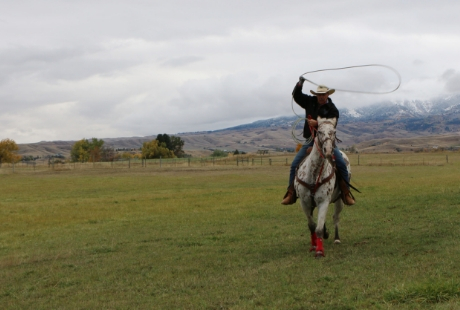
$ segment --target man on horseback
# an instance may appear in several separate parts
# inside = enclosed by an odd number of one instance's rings
[[[307,143],[303,145],[295,157],[291,165],[288,190],[281,203],[284,205],[289,205],[296,202],[297,196],[294,187],[294,180],[297,167],[307,155],[307,150],[314,145],[314,140],[310,131],[310,127],[317,128],[318,124],[317,119],[318,116],[325,118],[337,118],[338,123],[339,112],[329,96],[336,91],[320,84],[316,92],[309,90],[315,96],[312,96],[302,93],[302,89],[305,79],[301,76],[292,93],[295,102],[306,111],[306,119],[303,132],[303,137],[307,139]],[[334,155],[337,169],[337,173],[343,201],[346,205],[352,205],[356,203],[350,193],[349,186],[349,177],[345,162],[337,146],[334,147]]]

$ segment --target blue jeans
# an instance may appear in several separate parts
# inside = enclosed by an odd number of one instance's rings
[[[296,155],[292,163],[291,164],[289,180],[289,185],[293,183],[295,176],[296,169],[300,163],[306,155],[306,152],[308,148],[314,145],[314,141],[309,142],[311,143],[304,144]],[[346,164],[340,151],[336,146],[333,151],[333,156],[334,154],[337,169],[344,180],[349,183],[348,171],[346,167]]]

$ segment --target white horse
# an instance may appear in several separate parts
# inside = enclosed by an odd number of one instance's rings
[[[335,166],[333,160],[333,151],[335,139],[337,118],[333,118],[329,119],[318,117],[318,126],[316,138],[310,154],[300,165],[297,172],[294,184],[297,193],[299,197],[302,208],[308,219],[308,224],[311,234],[311,247],[310,251],[315,251],[315,257],[324,257],[323,238],[327,239],[329,235],[326,229],[325,223],[329,204],[335,201],[335,211],[333,217],[335,228],[335,239],[334,243],[340,243],[338,228],[340,218],[339,215],[343,208],[340,189],[336,182]],[[351,173],[348,157],[342,152],[350,177]],[[313,213],[315,207],[319,208],[318,209],[317,225],[314,221]]]

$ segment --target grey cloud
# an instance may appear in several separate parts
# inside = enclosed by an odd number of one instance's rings
[[[165,67],[180,67],[204,60],[204,58],[203,57],[193,56],[182,56],[184,57],[179,57],[170,59],[163,61],[161,65]]]
[[[193,124],[200,127],[204,131],[208,125],[208,130],[213,129],[218,129],[218,124],[227,123],[230,118],[234,124],[242,123],[248,119],[269,117],[275,115],[284,115],[290,111],[290,92],[293,85],[287,84],[276,77],[261,80],[255,73],[247,72],[231,75],[217,79],[210,79],[190,81],[180,87],[179,92],[179,96],[171,101],[168,105],[176,108],[175,119],[178,124],[183,123]]]
[[[401,33],[414,32],[421,27],[429,31],[442,31],[450,33],[458,32],[456,12],[460,11],[460,4],[449,0],[437,1],[435,6],[431,1],[389,1],[383,2],[352,0],[348,1],[334,1],[308,2],[301,0],[283,2],[277,1],[218,1],[206,0],[184,1],[146,1],[124,2],[104,1],[90,2],[61,2],[51,1],[46,5],[47,1],[11,2],[4,6],[10,17],[4,18],[17,33],[9,34],[0,30],[0,34],[7,36],[18,34],[25,37],[47,37],[51,34],[62,40],[99,41],[103,38],[112,37],[130,38],[134,36],[163,41],[180,40],[188,38],[214,35],[227,36],[235,29],[253,29],[257,27],[274,27],[282,29],[292,29],[303,27],[321,28],[331,23],[364,25],[367,30],[375,26]],[[55,29],[58,22],[64,29]],[[22,25],[31,25],[26,30]],[[23,10],[26,5],[30,10]],[[53,6],[52,12],[47,8]]]
[[[109,50],[94,46],[89,47],[61,48],[21,47],[0,50],[0,69],[1,67],[0,79],[4,84],[9,77],[21,75],[28,75],[32,74],[41,77],[45,80],[53,81],[60,80],[80,80],[97,74],[102,75],[107,75],[127,68],[142,62],[142,59],[134,58],[123,58],[119,59],[105,56]]]
[[[455,70],[453,69],[449,69],[447,70],[441,75],[441,79],[445,81],[449,80],[451,78],[455,75]]]
[[[160,1],[136,0],[131,2],[117,1],[29,1],[3,2],[0,15],[0,118],[9,120],[8,125],[0,120],[0,132],[11,132],[10,127],[21,128],[25,140],[28,132],[39,132],[53,137],[61,133],[58,120],[47,121],[48,111],[69,125],[66,134],[75,132],[77,139],[83,136],[82,124],[97,131],[92,135],[149,134],[163,132],[210,130],[255,119],[292,114],[290,103],[292,89],[300,74],[308,70],[372,63],[388,64],[398,69],[403,77],[403,86],[391,95],[412,98],[437,94],[441,83],[450,91],[458,90],[460,32],[457,14],[460,4],[451,0],[427,1],[403,1],[391,0],[384,2],[356,0],[345,1],[327,0],[316,2],[302,0],[274,1],[242,1],[182,0]],[[387,90],[394,87],[394,77],[380,72],[356,72],[352,70],[323,78],[328,86],[356,90]],[[340,106],[351,107],[384,100],[390,96],[370,96],[337,92],[332,99]],[[453,68],[441,77],[437,76],[439,68]],[[37,111],[46,116],[42,119],[35,117]]]
[[[445,83],[445,89],[449,92],[459,92],[460,90],[460,73],[453,69],[448,69],[442,74],[441,78]]]

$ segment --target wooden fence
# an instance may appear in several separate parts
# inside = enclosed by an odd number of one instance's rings
[[[88,162],[84,163],[72,162],[50,162],[47,160],[39,160],[32,162],[22,162],[14,164],[3,163],[0,168],[0,174],[47,171],[53,170],[57,171],[74,170],[103,169],[155,169],[160,170],[166,168],[192,168],[207,167],[232,166],[236,168],[258,166],[289,166],[294,158],[294,154],[287,155],[243,155],[224,158],[210,157],[192,158],[156,159],[128,159],[109,162]],[[460,152],[440,152],[438,153],[408,153],[386,154],[349,154],[348,156],[352,166],[410,166],[433,165],[440,165],[460,163]]]

